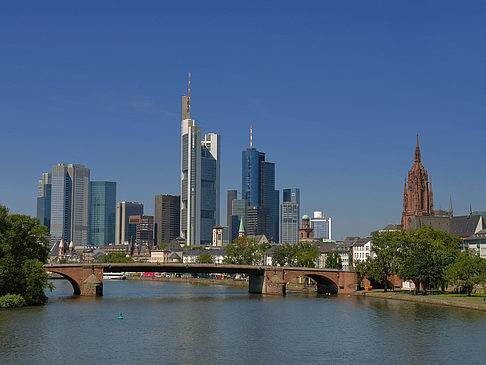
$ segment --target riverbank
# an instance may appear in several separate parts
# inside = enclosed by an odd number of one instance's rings
[[[354,293],[354,295],[358,296],[405,301],[437,305],[443,305],[477,310],[486,311],[486,303],[464,297],[450,297],[442,295],[438,296],[430,295],[425,296],[423,295],[416,295],[400,292],[367,291],[359,291]]]
[[[194,284],[205,285],[218,285],[238,287],[244,287],[248,288],[249,284],[247,280],[225,279],[196,278],[175,278],[157,277],[135,276],[127,276],[127,280],[137,280],[152,281],[173,282],[177,282]],[[311,286],[296,283],[292,283],[287,285],[287,291],[294,291],[310,293],[315,293],[316,289],[315,285],[309,285]]]

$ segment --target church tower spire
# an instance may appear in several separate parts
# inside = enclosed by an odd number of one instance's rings
[[[414,216],[424,216],[433,215],[433,198],[431,177],[430,177],[421,162],[421,153],[417,134],[414,163],[408,174],[408,184],[405,180],[403,197],[402,228],[407,230]]]

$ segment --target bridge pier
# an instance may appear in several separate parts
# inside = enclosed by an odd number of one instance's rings
[[[97,296],[103,296],[103,266],[87,265],[80,265],[61,267],[50,267],[46,264],[46,270],[59,274],[69,281],[73,287],[74,295]]]
[[[249,292],[252,293],[265,294],[282,295],[286,295],[286,284],[283,278],[284,274],[282,269],[267,269],[259,275],[250,275],[249,282]]]

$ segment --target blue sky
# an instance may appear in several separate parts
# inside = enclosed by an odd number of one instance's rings
[[[366,234],[387,224],[401,222],[403,180],[413,162],[415,135],[419,134],[423,163],[431,176],[436,208],[447,209],[451,193],[456,216],[468,213],[470,207],[486,210],[484,155],[486,124],[486,3],[482,1],[336,2],[321,1],[235,2],[88,1],[77,4],[51,0],[47,2],[3,2],[0,6],[0,122],[1,149],[0,203],[8,206],[12,212],[35,215],[38,178],[56,162],[81,163],[90,168],[92,180],[117,181],[117,200],[141,201],[152,214],[155,194],[179,194],[180,124],[180,101],[187,88],[187,72],[192,71],[192,116],[205,132],[214,132],[222,135],[222,222],[224,222],[226,189],[241,188],[241,151],[249,145],[249,125],[254,125],[254,145],[276,164],[277,188],[300,187],[303,213],[321,209],[333,217],[335,238]]]

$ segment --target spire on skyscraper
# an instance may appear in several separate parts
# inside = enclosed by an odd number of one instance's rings
[[[252,148],[253,140],[252,125],[250,127],[250,148]]]
[[[189,70],[188,77],[188,90],[187,107],[187,114],[190,119],[190,101],[191,83],[191,73]]]

